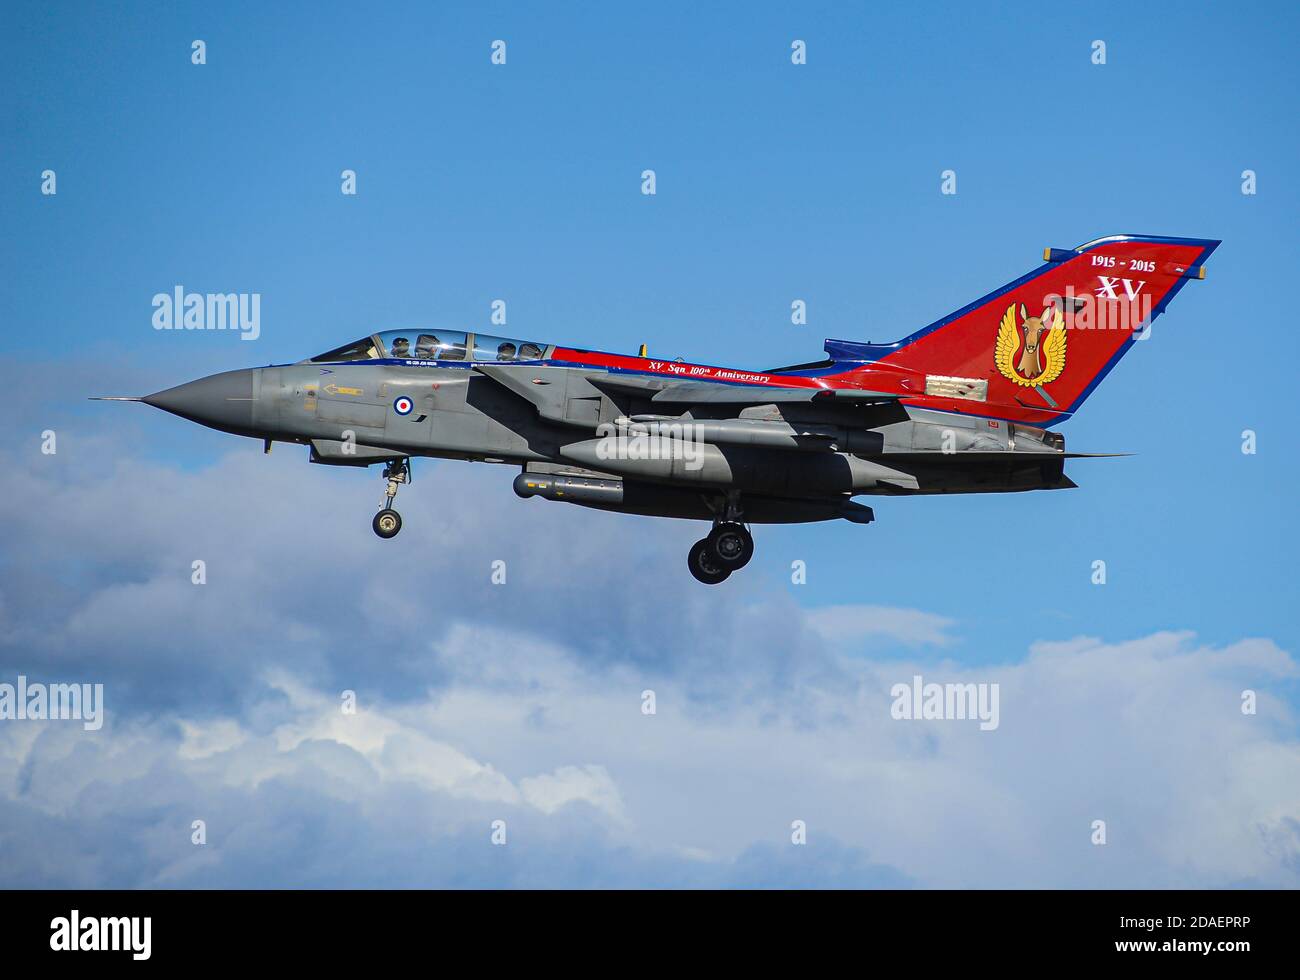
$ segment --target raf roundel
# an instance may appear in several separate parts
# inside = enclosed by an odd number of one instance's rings
[[[396,398],[393,404],[394,411],[401,416],[409,415],[413,409],[413,401],[408,397],[403,396]]]

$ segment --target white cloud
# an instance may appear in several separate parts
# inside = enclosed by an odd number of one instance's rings
[[[364,700],[356,716],[341,713],[337,697],[277,671],[267,677],[262,733],[235,717],[118,722],[97,734],[51,724],[0,727],[0,802],[38,810],[93,837],[88,820],[130,820],[142,808],[176,812],[170,833],[183,837],[193,808],[226,814],[209,821],[221,860],[192,858],[184,847],[132,849],[144,881],[183,884],[282,873],[282,866],[239,838],[263,825],[259,812],[291,788],[317,800],[290,804],[300,821],[346,820],[389,858],[455,840],[455,854],[490,846],[485,827],[498,815],[530,829],[524,840],[565,838],[578,853],[618,845],[713,873],[761,846],[786,876],[799,874],[798,855],[781,859],[793,818],[808,821],[810,844],[833,841],[873,855],[924,886],[1213,886],[1246,882],[1294,887],[1299,869],[1300,759],[1293,718],[1267,688],[1297,673],[1294,660],[1265,640],[1205,648],[1187,634],[1161,634],[1115,645],[1089,640],[1037,645],[1023,662],[988,669],[854,660],[846,667],[853,681],[817,690],[795,716],[770,703],[697,711],[679,681],[655,679],[658,713],[640,713],[641,677],[585,670],[575,658],[520,637],[482,628],[449,640],[445,656],[456,663],[471,638],[486,657],[515,649],[531,667],[523,687],[502,687],[478,677],[461,678],[423,700]],[[890,719],[888,687],[915,671],[939,681],[998,682],[1002,691],[1002,726],[992,733],[959,721],[901,722]],[[1265,693],[1258,716],[1241,715],[1237,694],[1248,681]],[[1109,844],[1090,845],[1091,820],[1107,820]],[[387,825],[397,810],[420,818],[397,834]],[[556,883],[582,883],[553,868]]]
[[[544,813],[550,814],[571,803],[585,802],[617,819],[623,819],[623,804],[617,787],[604,767],[597,765],[580,766],[566,765],[559,768],[553,773],[524,778],[520,783],[524,800]]]
[[[179,720],[178,725],[182,734],[182,740],[177,750],[179,758],[189,761],[207,758],[218,753],[229,751],[244,742],[246,737],[239,723],[232,719],[226,718],[208,722],[185,720]]]
[[[842,605],[820,608],[809,614],[809,625],[825,642],[841,646],[848,646],[872,638],[885,638],[895,640],[910,646],[944,646],[954,642],[950,631],[954,624],[950,618],[918,610],[868,605]]]

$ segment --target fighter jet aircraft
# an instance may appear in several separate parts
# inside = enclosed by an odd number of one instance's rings
[[[698,581],[716,585],[749,562],[755,545],[747,525],[833,520],[870,524],[875,514],[854,496],[1005,492],[1075,487],[1064,471],[1065,459],[1089,454],[1066,452],[1063,436],[1049,429],[1068,419],[1189,280],[1204,278],[1204,264],[1219,241],[1119,234],[1069,249],[1048,248],[1036,269],[892,344],[825,340],[825,360],[763,370],[716,367],[645,355],[633,356],[433,327],[372,333],[297,363],[221,373],[135,399],[211,428],[262,440],[306,444],[311,463],[361,467],[382,463],[386,491],[372,528],[382,539],[396,536],[403,522],[393,505],[399,486],[409,482],[413,456],[515,465],[516,494],[631,514],[710,521],[713,529],[690,549],[687,566]]]

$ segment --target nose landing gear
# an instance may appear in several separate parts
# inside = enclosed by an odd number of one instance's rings
[[[402,521],[399,513],[391,508],[384,508],[377,513],[372,522],[372,528],[379,537],[386,539],[393,537],[401,530]]]
[[[387,482],[384,504],[372,521],[372,528],[379,537],[386,539],[394,537],[402,528],[402,520],[400,515],[392,506],[400,485],[411,482],[411,470],[408,457],[387,463],[383,471],[383,477]]]

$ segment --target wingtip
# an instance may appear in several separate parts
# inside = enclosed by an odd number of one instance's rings
[[[88,400],[120,401],[129,402],[144,402],[144,396],[88,396]]]

